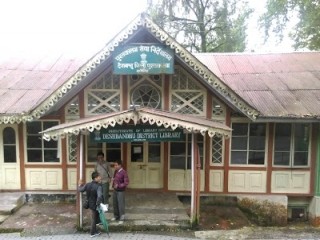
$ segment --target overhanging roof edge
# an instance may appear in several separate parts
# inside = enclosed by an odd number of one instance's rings
[[[77,135],[81,133],[86,133],[103,128],[113,127],[117,124],[121,125],[133,121],[135,125],[139,120],[143,123],[147,123],[151,125],[155,124],[159,127],[162,126],[169,128],[175,129],[179,127],[185,129],[189,132],[198,132],[202,134],[208,133],[209,137],[212,137],[216,135],[230,137],[232,129],[225,125],[209,119],[199,119],[199,117],[191,116],[180,114],[145,108],[128,110],[112,113],[81,119],[71,122],[62,124],[48,129],[42,132],[44,140],[56,140],[59,138],[63,138],[68,135]],[[184,118],[180,117],[184,115]]]

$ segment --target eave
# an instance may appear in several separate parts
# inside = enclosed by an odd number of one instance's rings
[[[42,132],[44,140],[57,140],[60,138],[64,138],[69,135],[87,134],[95,130],[99,130],[102,128],[114,127],[117,123],[119,125],[132,123],[137,124],[138,122],[146,124],[155,125],[159,127],[161,126],[172,129],[181,128],[185,129],[188,133],[199,133],[203,135],[207,133],[209,137],[218,136],[227,138],[231,136],[232,129],[221,123],[208,119],[196,117],[191,115],[187,115],[152,109],[144,108],[138,108],[140,109],[125,110],[120,112],[116,112],[99,115],[97,116],[80,119],[72,122],[62,124],[48,129]]]

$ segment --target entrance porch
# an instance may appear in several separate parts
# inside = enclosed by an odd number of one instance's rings
[[[15,231],[19,232],[23,231],[25,235],[29,235],[35,232],[40,235],[43,234],[69,234],[74,233],[77,229],[76,194],[73,192],[66,193],[50,192],[22,192],[16,193],[0,192],[0,200],[2,195],[6,199],[11,199],[16,198],[16,202],[21,201],[21,197],[25,198],[24,205],[15,211],[16,205],[10,201],[10,206],[12,206],[12,211],[8,210],[9,215],[0,225],[0,232]],[[179,201],[178,196],[174,193],[165,193],[154,191],[153,192],[130,190],[126,190],[126,221],[121,226],[116,222],[109,221],[113,217],[112,200],[110,205],[109,212],[106,213],[106,217],[109,223],[109,232],[115,232],[127,230],[134,231],[147,231],[145,230],[155,231],[187,229],[190,225],[190,219],[187,213],[186,207]],[[83,231],[89,231],[90,225],[90,214],[89,210],[83,209]]]

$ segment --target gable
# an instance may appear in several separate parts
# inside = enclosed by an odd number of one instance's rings
[[[157,25],[145,14],[141,14],[117,35],[102,49],[98,53],[84,56],[65,59],[61,56],[42,58],[47,60],[38,65],[29,65],[29,57],[25,57],[25,64],[18,63],[13,67],[1,67],[0,77],[5,80],[10,71],[14,77],[16,72],[25,69],[20,66],[28,66],[27,70],[34,75],[28,85],[23,82],[24,77],[18,74],[17,78],[13,77],[17,83],[16,87],[22,83],[26,86],[25,93],[20,92],[20,97],[14,97],[10,106],[0,107],[0,123],[12,123],[37,119],[64,104],[81,89],[89,83],[94,77],[96,72],[111,64],[111,58],[113,53],[119,46],[134,42],[142,43],[157,42],[170,47],[175,53],[175,61],[187,68],[211,91],[230,106],[253,120],[258,117],[267,118],[292,116],[292,112],[298,112],[297,117],[303,118],[310,115],[319,116],[317,109],[312,109],[313,104],[308,104],[308,111],[302,110],[302,105],[297,104],[295,108],[290,108],[286,105],[278,103],[277,96],[271,91],[266,91],[268,83],[274,86],[271,81],[264,82],[264,78],[274,79],[270,69],[280,68],[275,60],[277,56],[270,56],[269,65],[263,64],[257,65],[261,72],[259,80],[250,81],[254,76],[256,70],[252,68],[251,60],[257,63],[262,60],[257,53],[256,59],[239,55],[235,65],[235,59],[218,56],[197,54],[193,55],[187,51]],[[0,84],[0,94],[5,94],[17,89]],[[294,91],[297,95],[291,97],[296,100],[298,95],[303,99],[307,99],[303,92]],[[317,89],[314,89],[314,96],[318,96]],[[26,103],[20,108],[18,104],[22,102]],[[291,69],[296,69],[293,60]],[[45,84],[45,79],[49,79],[50,84]],[[11,113],[9,109],[15,109]]]

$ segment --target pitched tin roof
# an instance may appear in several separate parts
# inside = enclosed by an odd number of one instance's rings
[[[148,16],[141,14],[108,43],[101,51],[86,51],[82,55],[84,48],[71,55],[62,54],[50,55],[46,54],[32,58],[28,55],[10,58],[0,58],[0,123],[13,123],[40,118],[61,101],[66,94],[88,79],[88,75],[104,63],[118,46],[124,43],[142,28],[146,30],[161,42],[175,50],[175,56],[198,75],[204,83],[229,104],[233,106],[253,120],[258,116],[265,117],[286,117],[290,116],[305,117],[309,114],[315,118],[320,117],[319,110],[313,111],[310,106],[308,113],[298,104],[291,108],[283,104],[281,105],[275,95],[270,95],[270,92],[263,92],[262,84],[266,82],[274,86],[271,81],[275,81],[274,72],[278,72],[284,69],[300,69],[304,66],[303,62],[317,61],[319,57],[318,53],[308,54],[299,54],[295,57],[300,60],[291,59],[291,54],[287,54],[285,59],[278,54],[261,55],[237,55],[233,54],[229,55],[198,54],[194,56],[187,51],[151,20]],[[312,91],[313,96],[319,96],[317,86]],[[280,66],[277,62],[280,57],[284,63]],[[248,81],[248,79],[261,79],[258,81]],[[255,76],[255,72],[259,72],[260,77]],[[307,78],[304,72],[300,77]],[[292,89],[287,87],[285,93],[291,95],[286,91]],[[318,64],[313,67],[318,70]],[[287,112],[280,110],[284,107]],[[300,100],[306,101],[304,96]],[[293,74],[288,70],[288,75]],[[291,85],[292,81],[286,83]],[[289,100],[288,105],[293,102]],[[290,67],[285,68],[289,63]],[[250,85],[250,92],[247,86]]]
[[[207,53],[194,55],[219,77],[249,104],[259,111],[259,118],[289,118],[320,119],[320,52],[295,52],[290,53],[256,54],[252,53],[248,54],[212,54]]]

